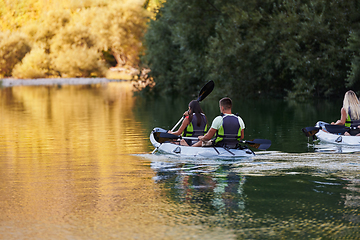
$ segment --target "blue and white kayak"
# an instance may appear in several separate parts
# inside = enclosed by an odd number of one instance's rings
[[[322,121],[318,121],[314,127],[319,129],[317,133],[315,135],[319,140],[323,142],[330,143],[338,145],[357,146],[360,146],[360,136],[346,136],[340,133],[340,131],[334,133],[333,129],[330,129],[335,127],[340,129],[343,128],[346,130],[346,127],[334,125],[331,125],[331,126],[327,123]],[[330,132],[332,131],[333,133]]]
[[[255,155],[253,151],[245,146],[241,148],[233,149],[226,149],[228,148],[209,146],[211,147],[195,147],[178,145],[171,141],[164,141],[164,139],[159,139],[159,133],[166,133],[167,131],[163,129],[159,128],[154,128],[150,135],[150,140],[156,151],[162,152],[168,154],[174,155],[182,157],[189,157],[212,158],[234,158],[251,157]]]

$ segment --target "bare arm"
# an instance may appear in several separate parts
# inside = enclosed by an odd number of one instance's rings
[[[207,141],[211,139],[215,134],[217,130],[213,128],[209,128],[211,129],[203,136],[199,136],[199,138],[198,136],[199,140],[203,141]]]
[[[178,130],[174,132],[168,131],[170,133],[175,135],[179,135],[182,134],[185,129],[190,122],[188,118],[185,118],[182,123],[182,124]]]
[[[336,121],[335,123],[333,122],[330,124],[337,125],[344,125],[346,121],[347,117],[347,114],[344,108],[342,108],[341,111],[341,119]]]

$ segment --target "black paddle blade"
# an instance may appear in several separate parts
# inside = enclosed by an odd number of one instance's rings
[[[202,89],[200,90],[199,95],[197,101],[200,102],[206,98],[212,91],[214,88],[214,83],[213,81],[209,81],[208,83],[204,85]]]
[[[173,134],[172,134],[164,132],[154,132],[154,137],[157,142],[161,143],[173,141],[181,137],[178,136]]]
[[[159,137],[164,138],[172,139],[176,139],[180,138],[180,136],[165,132],[166,133],[162,132],[159,134]]]
[[[246,145],[247,144],[251,147],[256,148],[260,150],[264,150],[268,149],[271,145],[271,141],[266,139],[253,139],[255,140],[245,141]]]
[[[320,129],[319,127],[306,127],[302,129],[302,130],[307,137],[310,137],[316,134]]]
[[[325,127],[328,132],[333,133],[339,134],[343,134],[349,130],[350,130],[350,127],[346,127],[341,125],[336,125],[326,124]]]

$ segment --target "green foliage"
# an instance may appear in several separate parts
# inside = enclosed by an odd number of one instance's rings
[[[23,58],[31,49],[30,43],[25,35],[17,32],[13,33],[8,32],[4,33],[0,33],[0,76],[4,76],[7,77],[11,76],[11,73],[15,65],[19,63]]]
[[[348,50],[349,48],[353,52],[353,56],[351,64],[351,72],[347,80],[347,86],[351,87],[355,87],[358,89],[360,85],[360,31],[358,30],[353,32],[350,35],[349,41],[349,45]]]
[[[353,30],[350,34],[348,41],[349,44],[347,48],[352,54],[351,69],[346,83],[347,87],[359,90],[360,86],[360,29],[359,27],[354,29]],[[355,22],[360,22],[360,12],[355,12],[352,16],[352,20]],[[353,8],[357,9],[360,8],[360,1],[354,1],[353,6]]]
[[[214,80],[217,86],[218,94],[233,96],[270,96],[304,98],[311,96],[336,96],[340,92],[345,91],[345,81],[349,67],[351,53],[345,49],[349,33],[354,26],[353,15],[359,11],[359,7],[354,6],[353,1],[298,0],[286,1],[265,0],[261,1],[245,1],[229,0],[225,2],[220,0],[208,1],[175,1],[167,1],[157,14],[157,19],[151,22],[147,33],[145,37],[146,55],[143,59],[150,67],[152,71],[150,74],[154,79],[159,90],[166,92],[179,92],[190,91],[208,80]]]
[[[344,81],[348,69],[345,63],[349,61],[349,55],[344,49],[348,32],[350,27],[346,12],[342,12],[347,8],[334,1],[330,2],[319,0],[317,1],[285,1],[279,4],[275,4],[271,1],[265,1],[260,4],[238,4],[237,1],[228,4],[223,10],[227,17],[219,21],[218,34],[216,38],[211,39],[212,45],[210,50],[209,65],[219,71],[223,71],[225,75],[213,74],[210,77],[222,84],[220,78],[228,80],[224,87],[224,91],[231,90],[233,94],[246,92],[246,93],[284,96],[287,92],[289,96],[302,97],[315,95],[322,96],[330,96],[344,90]],[[231,83],[232,88],[225,87]]]
[[[29,53],[23,58],[22,62],[17,64],[14,68],[12,72],[12,76],[16,78],[43,78],[53,74],[51,74],[51,62],[49,55],[45,53],[43,49],[32,49],[30,53]]]
[[[192,93],[204,83],[207,72],[204,66],[209,37],[215,34],[214,29],[216,20],[220,12],[211,4],[215,1],[199,1],[183,0],[181,1],[167,1],[159,11],[155,19],[150,22],[148,31],[145,36],[145,43],[146,50],[143,60],[151,69],[149,76],[154,78],[156,82],[155,90],[161,91],[167,93],[187,92]]]

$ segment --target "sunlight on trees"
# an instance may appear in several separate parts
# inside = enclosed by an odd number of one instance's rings
[[[44,78],[50,75],[52,75],[51,72],[51,60],[48,54],[45,53],[44,49],[36,48],[38,49],[34,49],[23,58],[21,63],[17,64],[14,68],[12,72],[12,76],[16,78]]]
[[[144,1],[132,1],[130,2],[120,2],[111,4],[108,8],[100,10],[92,23],[92,29],[99,37],[99,47],[104,50],[112,53],[116,60],[119,66],[129,63],[131,65],[136,66],[139,60],[138,55],[142,45],[141,40],[146,28],[147,18],[149,15],[147,11],[143,8],[141,4]]]
[[[14,33],[7,32],[0,34],[0,76],[8,77],[11,76],[12,70],[16,64],[20,62],[27,53],[31,51],[31,46],[26,35],[21,33],[16,32]]]
[[[142,37],[146,29],[146,25],[151,13],[144,8],[145,0],[65,0],[61,1],[41,0],[6,0],[0,2],[0,15],[2,19],[0,29],[8,31],[6,38],[12,37],[1,41],[2,50],[0,62],[7,62],[0,67],[2,76],[11,76],[12,70],[15,77],[26,77],[33,78],[47,76],[51,77],[58,76],[104,76],[106,67],[113,65],[113,60],[108,57],[111,53],[119,66],[137,67],[139,60],[138,56],[142,48]],[[50,66],[33,68],[34,64],[41,62],[41,58]],[[14,38],[19,40],[16,51],[10,49],[14,44]],[[146,5],[153,6],[161,2],[158,0],[151,0]],[[32,48],[37,49],[32,53],[28,54],[21,64],[22,59]],[[16,29],[22,33],[22,38],[15,34]],[[26,44],[29,48],[20,48]],[[18,65],[13,71],[17,63]]]

